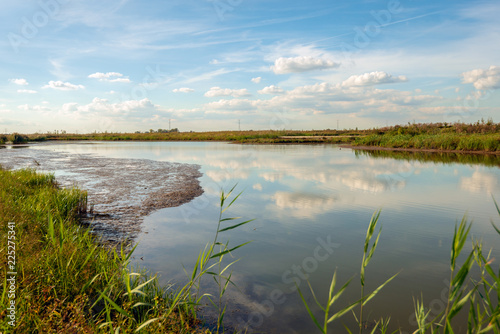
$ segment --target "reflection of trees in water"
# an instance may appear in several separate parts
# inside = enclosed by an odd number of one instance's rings
[[[488,154],[467,154],[451,152],[436,152],[414,151],[403,151],[381,150],[371,150],[355,149],[355,153],[356,157],[363,156],[367,156],[375,158],[381,158],[403,160],[411,161],[430,162],[445,164],[458,163],[475,165],[494,166],[500,166],[500,155]]]

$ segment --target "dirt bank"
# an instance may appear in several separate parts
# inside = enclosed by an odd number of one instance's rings
[[[83,222],[91,225],[94,231],[100,235],[107,242],[115,242],[134,238],[140,230],[140,226],[145,216],[159,209],[178,206],[189,201],[203,193],[198,178],[202,175],[199,171],[200,166],[186,164],[134,159],[115,159],[86,154],[76,154],[52,151],[48,145],[46,149],[0,149],[0,165],[7,169],[33,168],[41,172],[54,173],[59,184],[63,187],[71,187],[76,186],[88,192],[89,215]]]

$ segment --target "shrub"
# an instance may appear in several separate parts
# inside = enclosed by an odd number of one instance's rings
[[[13,133],[10,138],[13,144],[18,144],[27,143],[29,139],[27,136],[19,134],[20,133]]]

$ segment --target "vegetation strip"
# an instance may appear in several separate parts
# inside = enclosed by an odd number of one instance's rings
[[[241,143],[274,144],[309,143],[348,144],[359,147],[367,146],[382,147],[394,149],[445,151],[478,152],[496,153],[500,151],[500,123],[495,123],[491,120],[486,121],[482,120],[475,123],[409,123],[403,126],[401,125],[363,130],[354,129],[334,130],[314,130],[300,131],[296,130],[236,131],[188,132],[171,131],[160,129],[146,132],[126,133],[111,133],[69,134],[63,131],[54,133],[24,135],[12,134],[9,139],[6,135],[0,136],[0,144],[5,143],[9,140],[13,143],[24,143],[28,141],[34,141],[61,140],[66,141],[85,140],[108,141],[225,141]]]

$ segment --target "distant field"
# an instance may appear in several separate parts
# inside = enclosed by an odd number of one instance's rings
[[[225,141],[241,143],[268,143],[272,144],[313,143],[347,144],[355,146],[369,146],[399,149],[483,152],[500,152],[500,123],[480,121],[471,124],[459,123],[418,123],[363,130],[354,129],[334,130],[311,130],[303,131],[289,130],[275,131],[271,130],[259,131],[221,131],[199,132],[164,132],[152,131],[145,133],[103,133],[77,134],[57,133],[20,135],[16,134],[12,135],[18,143],[24,138],[30,141],[60,140],[67,141],[84,140],[107,141]],[[4,142],[9,140],[7,136],[2,136]]]

